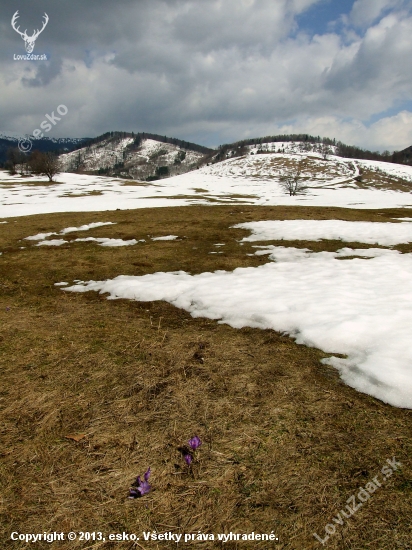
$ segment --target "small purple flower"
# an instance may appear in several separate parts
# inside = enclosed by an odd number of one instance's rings
[[[10,307],[6,307],[6,311],[10,311],[12,309]]]
[[[139,490],[140,496],[142,496],[150,492],[151,488],[151,487],[147,481],[140,481],[140,478],[139,481],[139,486],[137,489],[138,492]]]
[[[184,459],[187,465],[190,466],[192,462],[193,459],[191,454],[188,453],[184,455]]]
[[[141,496],[140,492],[135,488],[131,488],[129,491],[129,496],[128,498],[132,499],[137,498]]]
[[[144,476],[144,480],[142,481],[140,476],[137,477],[135,483],[134,481],[133,487],[129,491],[129,498],[139,498],[150,492],[151,488],[148,482],[148,480],[151,474],[151,470],[149,466],[149,469],[145,472]]]
[[[202,444],[202,442],[198,436],[196,435],[188,441],[188,443],[191,449],[194,451]]]

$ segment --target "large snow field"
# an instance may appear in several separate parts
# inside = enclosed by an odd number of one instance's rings
[[[125,185],[125,180],[68,173],[62,173],[57,178],[57,182],[50,184],[45,177],[35,179],[38,181],[43,181],[45,185],[33,184],[33,178],[23,178],[19,176],[9,176],[5,171],[0,171],[0,218],[60,212],[67,212],[100,211],[122,209],[130,209],[167,206],[181,206],[188,204],[186,200],[162,198],[167,193],[154,184],[134,186]]]
[[[304,155],[275,153],[266,155],[249,155],[245,157],[231,159],[184,174],[157,181],[134,184],[130,181],[97,176],[63,173],[57,177],[58,183],[49,183],[45,177],[35,181],[44,181],[44,185],[33,184],[34,178],[26,178],[19,176],[11,176],[0,170],[0,218],[55,212],[97,211],[197,204],[297,205],[330,206],[373,209],[412,206],[412,167],[372,161],[357,161],[335,157],[326,162],[314,153]],[[411,192],[377,189],[372,186],[366,189],[357,187],[355,180],[361,166],[382,170],[389,175],[400,177],[411,183]],[[310,188],[306,195],[289,197],[282,189],[278,179],[287,171],[281,164],[297,163],[303,158],[307,158],[311,168],[304,169],[302,175],[307,179],[306,183]]]
[[[410,343],[410,328],[412,324],[412,255],[382,248],[358,249],[344,248],[335,253],[325,252],[314,253],[307,249],[270,246],[260,246],[257,255],[269,254],[270,263],[254,268],[239,268],[231,272],[220,271],[191,275],[185,272],[156,273],[143,276],[121,276],[105,281],[81,281],[63,290],[73,292],[96,291],[109,294],[109,299],[121,298],[142,301],[164,300],[191,313],[195,317],[206,317],[239,328],[247,326],[284,332],[295,338],[297,343],[316,347],[333,356],[324,362],[337,368],[343,380],[351,386],[394,406],[412,408],[412,347]],[[412,237],[412,223],[382,223],[338,222],[342,224],[341,239],[369,242],[377,238],[383,240],[380,226],[385,225],[388,237],[387,243],[404,242],[403,230]],[[273,222],[255,222],[240,225],[253,231],[260,241],[273,239]],[[337,226],[314,222],[320,225],[315,238],[331,238],[331,226],[334,239]],[[307,230],[307,220],[292,220],[295,233],[304,234]],[[291,226],[286,225],[277,228],[276,238],[287,235]],[[342,358],[333,354],[347,356]]]

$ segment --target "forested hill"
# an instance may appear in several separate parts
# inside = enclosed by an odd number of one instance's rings
[[[397,152],[391,153],[388,151],[381,153],[377,151],[371,151],[357,147],[358,146],[347,145],[340,141],[334,139],[306,134],[287,134],[282,135],[267,136],[259,138],[252,138],[235,142],[230,144],[224,144],[219,147],[219,157],[225,158],[227,151],[234,150],[239,152],[248,146],[254,146],[258,147],[265,144],[280,142],[298,142],[312,144],[322,144],[333,147],[335,154],[342,157],[390,162],[405,163],[396,159],[412,158],[412,147],[404,150],[409,152],[409,156],[402,155],[403,152]],[[406,163],[410,164],[410,161]]]
[[[134,142],[128,146],[128,149],[133,150],[139,148],[143,140],[150,139],[162,143],[174,145],[187,150],[197,152],[206,155],[214,152],[214,150],[194,143],[185,141],[177,138],[173,138],[156,134],[143,132],[136,133],[132,132],[124,132],[115,131],[111,132],[107,132],[94,138],[87,139],[78,147],[80,148],[90,146],[109,139],[112,138],[115,140],[127,138],[133,138]]]
[[[407,164],[411,165],[412,163],[412,146],[409,147],[399,152],[394,152],[393,155],[393,162],[395,162],[401,164]]]

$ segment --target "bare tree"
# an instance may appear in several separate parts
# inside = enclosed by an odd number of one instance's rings
[[[302,160],[297,164],[296,168],[290,171],[289,174],[285,175],[280,178],[280,184],[283,190],[291,196],[294,196],[300,194],[305,194],[308,188],[305,184],[301,174],[302,172]]]
[[[73,158],[70,165],[70,170],[74,171],[75,172],[79,172],[82,166],[83,162],[82,156],[80,151],[78,151],[77,155],[73,156]]]
[[[322,143],[320,148],[320,152],[324,160],[327,160],[328,155],[330,155],[332,151],[328,145],[324,143]]]
[[[43,153],[38,151],[34,151],[30,157],[29,163],[32,173],[39,175],[46,175],[49,179],[50,183],[53,179],[61,170],[59,158],[55,154],[51,152],[47,152]]]
[[[19,158],[18,157],[19,162],[18,166],[20,175],[24,176],[29,174],[29,168],[28,161],[29,163],[29,158],[28,154],[21,152]]]
[[[18,148],[9,148],[7,151],[7,168],[9,169],[10,175],[13,175],[17,173],[16,166],[19,164],[20,158],[21,153]]]

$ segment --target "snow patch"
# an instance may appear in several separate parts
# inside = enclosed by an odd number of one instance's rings
[[[370,244],[378,244],[386,246],[412,242],[412,224],[406,223],[352,222],[337,220],[281,220],[279,221],[269,221],[249,222],[238,224],[232,227],[253,231],[251,235],[242,239],[243,242],[275,240],[293,240],[318,241],[322,239],[339,240],[350,242],[360,242]]]
[[[89,238],[81,238],[75,239],[75,242],[97,242],[101,246],[117,247],[126,246],[130,246],[134,245],[138,243],[138,241],[134,239],[128,240],[119,239],[101,238],[87,237]]]
[[[254,268],[239,268],[231,272],[220,271],[192,276],[183,271],[140,276],[119,276],[112,280],[83,282],[62,290],[73,292],[86,292],[91,290],[109,294],[109,299],[121,298],[142,301],[164,300],[191,313],[192,317],[207,317],[240,329],[247,326],[284,332],[295,338],[297,343],[319,348],[327,353],[347,355],[346,359],[332,357],[323,361],[338,369],[343,380],[351,386],[394,406],[412,408],[412,349],[410,345],[410,327],[412,323],[412,255],[390,250],[368,252],[369,259],[358,258],[343,260],[338,258],[358,253],[365,254],[364,250],[345,249],[337,253],[314,253],[298,249],[283,249],[279,248],[270,252],[276,261]]]
[[[67,243],[67,241],[63,240],[56,239],[52,240],[47,240],[39,242],[36,246],[60,246]]]
[[[69,227],[62,230],[59,233],[63,235],[72,232],[82,231],[86,231],[95,228],[110,225],[114,225],[117,223],[113,222],[91,222],[93,223],[83,225],[79,227]]]
[[[32,236],[26,237],[25,240],[41,240],[45,239],[50,236],[55,235],[64,235],[73,232],[90,230],[91,229],[107,225],[114,225],[114,222],[92,222],[92,223],[80,226],[81,227],[71,227],[65,228],[59,232],[42,233]]]
[[[25,240],[43,240],[50,236],[57,234],[55,233],[49,232],[51,233],[40,233],[33,236],[30,236],[23,239]]]

